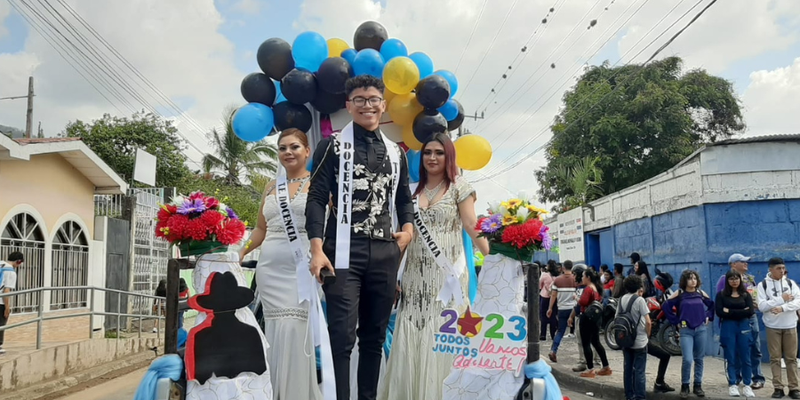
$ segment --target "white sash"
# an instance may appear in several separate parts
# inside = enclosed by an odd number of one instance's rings
[[[339,140],[335,142],[339,149],[339,160],[337,225],[335,267],[337,269],[348,269],[349,265],[352,203],[354,158],[353,131],[353,123],[351,122],[339,133]],[[397,149],[389,139],[381,133],[386,150],[386,155],[389,159],[392,169],[393,190],[390,197],[389,211],[392,215],[392,228],[395,229],[394,215],[396,194],[399,183],[399,154]]]
[[[280,165],[276,183],[276,199],[281,212],[282,220],[292,254],[296,264],[296,270],[298,297],[299,303],[308,302],[309,306],[309,320],[315,347],[319,345],[322,364],[322,380],[321,391],[325,400],[336,400],[335,378],[332,359],[332,353],[327,325],[324,319],[318,292],[320,286],[309,272],[308,248],[303,243],[291,208],[286,171]]]
[[[415,196],[413,200],[414,210],[414,223],[420,237],[434,258],[438,266],[444,270],[446,278],[437,298],[440,302],[441,301],[446,307],[452,297],[457,306],[463,305],[463,294],[459,279],[463,270],[457,269],[453,263],[446,257],[443,251],[437,244],[433,235],[427,227],[421,216],[418,204],[418,200]]]

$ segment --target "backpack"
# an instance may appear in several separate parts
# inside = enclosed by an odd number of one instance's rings
[[[583,314],[587,320],[596,324],[600,324],[602,320],[603,312],[603,306],[601,302],[595,299],[586,308]],[[597,294],[596,290],[594,293]]]
[[[770,297],[767,290],[766,280],[764,280],[761,285],[764,291],[764,292],[768,299]],[[793,287],[793,280],[787,278],[789,290],[791,291]],[[2,277],[1,273],[0,276],[1,277]]]
[[[637,328],[639,324],[639,320],[633,318],[631,311],[634,304],[639,297],[640,296],[634,294],[630,299],[625,311],[618,314],[614,319],[611,328],[617,344],[620,348],[632,348],[635,342],[637,335]]]

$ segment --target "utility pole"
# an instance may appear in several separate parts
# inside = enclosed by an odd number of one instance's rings
[[[35,78],[29,76],[28,94],[24,96],[16,96],[4,97],[0,98],[0,100],[11,100],[27,98],[26,126],[26,129],[24,135],[25,138],[31,138],[32,127],[33,117],[33,97],[35,96],[33,84]]]
[[[25,137],[29,139],[32,137],[33,109],[34,85],[34,79],[32,75],[29,78],[28,92],[27,103],[26,124]]]

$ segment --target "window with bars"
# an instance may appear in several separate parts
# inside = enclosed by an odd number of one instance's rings
[[[0,259],[5,260],[11,252],[20,251],[24,256],[24,263],[17,270],[18,277],[16,291],[43,287],[44,280],[45,235],[38,221],[32,215],[23,212],[16,215],[3,227],[0,236]],[[12,312],[16,313],[37,312],[41,304],[41,292],[15,296],[13,301]]]
[[[67,221],[59,227],[54,238],[52,246],[52,287],[87,286],[88,282],[89,249],[87,237],[80,225],[73,221]],[[87,289],[70,289],[68,290],[52,290],[50,309],[65,309],[82,308],[87,306]]]

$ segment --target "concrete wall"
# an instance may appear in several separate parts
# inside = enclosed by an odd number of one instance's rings
[[[160,344],[156,338],[130,339],[120,339],[118,343],[116,339],[92,339],[43,349],[11,359],[3,359],[0,363],[0,392],[15,389],[21,389],[56,377],[81,371],[107,363],[137,353],[148,351]]]

